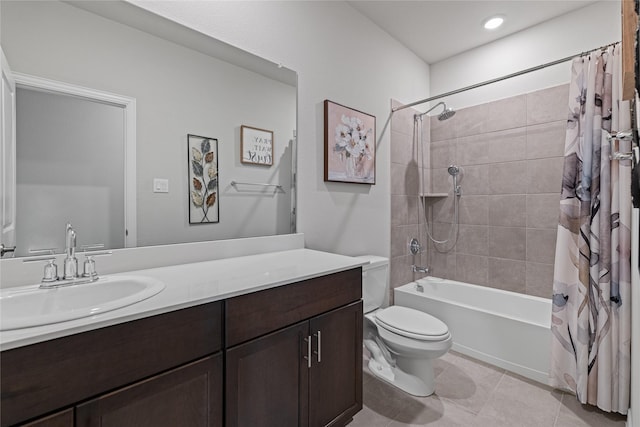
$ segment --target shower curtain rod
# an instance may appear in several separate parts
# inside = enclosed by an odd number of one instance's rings
[[[555,65],[569,61],[578,56],[583,56],[597,50],[602,50],[621,42],[614,42],[589,51],[580,53],[540,65],[513,73],[458,89],[411,103],[392,108],[391,112],[394,113],[400,110],[431,101],[453,95],[473,89],[494,83],[546,68]]]

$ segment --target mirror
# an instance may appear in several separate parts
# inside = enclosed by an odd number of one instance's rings
[[[90,190],[78,193],[72,190],[95,180],[93,174],[104,174],[107,155],[91,155],[91,148],[80,157],[74,150],[54,145],[64,156],[47,155],[44,162],[63,156],[83,165],[79,172],[65,171],[68,179],[54,191],[47,192],[47,207],[34,207],[32,194],[21,183],[19,170],[16,195],[18,210],[15,227],[18,256],[28,255],[31,248],[64,248],[65,217],[74,224],[78,237],[78,246],[101,243],[113,248],[285,234],[295,231],[293,180],[294,174],[297,76],[294,71],[262,59],[124,2],[4,1],[0,3],[1,32],[0,42],[11,69],[18,76],[33,76],[135,100],[135,130],[133,140],[124,143],[135,143],[134,179],[124,178],[126,188],[134,187],[135,202],[123,202],[135,211],[133,219],[120,226],[107,226],[110,209],[94,207],[93,212],[85,212],[78,206],[91,205]],[[189,134],[217,140],[217,184],[215,201],[218,205],[218,222],[190,224],[189,204],[194,203],[190,153],[187,148]],[[259,135],[273,135],[272,165],[243,162],[241,158],[241,130],[242,126],[269,131]],[[21,159],[22,152],[43,152],[37,148],[21,150],[21,137],[28,138],[26,131],[19,131],[17,137],[17,166],[35,163]],[[20,117],[20,90],[32,90],[18,80],[18,125],[22,119],[30,129],[35,120]],[[80,144],[90,144],[100,139],[91,137],[92,131],[79,131]],[[40,226],[21,226],[21,220],[30,212]],[[77,119],[57,119],[58,123],[73,126]],[[126,238],[100,238],[107,233],[115,233]],[[74,206],[70,213],[57,211],[66,205]],[[51,143],[52,138],[40,137],[38,143]],[[123,167],[109,164],[106,170],[115,171]],[[48,167],[47,174],[66,167]],[[110,198],[102,190],[102,200]],[[74,203],[65,202],[65,198],[72,198]],[[58,180],[50,178],[47,184]]]

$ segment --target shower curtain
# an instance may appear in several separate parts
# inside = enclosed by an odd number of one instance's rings
[[[599,50],[573,60],[569,99],[569,111],[565,142],[565,154],[554,272],[552,316],[552,340],[550,380],[552,386],[573,391],[580,402],[597,406],[604,410],[626,414],[629,406],[630,382],[630,332],[631,328],[630,285],[631,160],[610,160],[611,141],[610,134],[630,130],[629,103],[621,101],[621,48],[618,44],[603,52]],[[620,140],[620,151],[631,152],[631,142]]]

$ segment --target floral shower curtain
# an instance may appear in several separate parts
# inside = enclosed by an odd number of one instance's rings
[[[621,48],[619,44],[573,60],[569,99],[569,112],[566,135],[563,177],[553,285],[551,385],[574,392],[580,402],[597,406],[604,410],[626,414],[629,406],[630,382],[630,332],[631,328],[630,285],[631,160],[610,160],[611,142],[610,134],[630,130],[630,115],[628,102],[621,102]],[[631,152],[631,142],[620,140],[620,151]]]

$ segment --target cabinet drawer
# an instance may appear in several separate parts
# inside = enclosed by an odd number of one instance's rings
[[[265,334],[361,299],[362,293],[362,271],[359,267],[353,269],[266,290],[231,298],[225,301],[226,325],[226,346],[230,347]]]
[[[1,427],[11,425],[120,387],[219,351],[222,347],[222,301],[189,308],[14,349],[5,351],[0,356]]]

